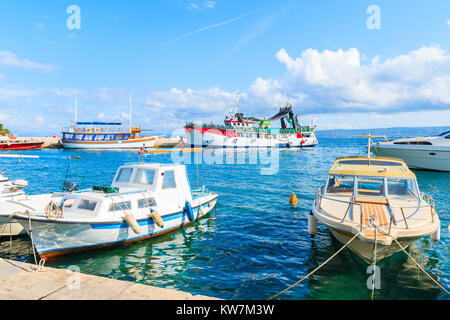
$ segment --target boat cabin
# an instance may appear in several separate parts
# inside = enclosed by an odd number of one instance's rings
[[[76,142],[83,141],[87,142],[118,141],[123,141],[141,138],[141,127],[134,127],[130,129],[120,129],[115,127],[123,125],[121,123],[92,122],[77,122],[77,127],[72,127],[68,130],[63,131],[62,141],[72,141]]]
[[[396,198],[404,200],[420,200],[420,194],[415,175],[411,172],[402,160],[378,157],[369,159],[366,157],[346,157],[344,158],[338,158],[330,170],[327,182],[324,191],[326,195],[330,196],[375,198],[394,199]]]
[[[177,212],[182,211],[185,206],[186,201],[192,201],[193,197],[187,177],[186,169],[184,165],[175,165],[149,164],[142,163],[138,164],[130,164],[119,167],[117,171],[111,186],[94,186],[91,190],[72,193],[64,197],[58,205],[64,209],[64,216],[83,213],[91,216],[108,215],[112,217],[123,217],[125,213],[130,212],[137,213],[137,216],[145,217],[148,213],[150,208],[156,210],[162,215],[169,212]]]

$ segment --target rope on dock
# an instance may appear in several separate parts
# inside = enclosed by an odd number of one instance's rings
[[[393,239],[401,249],[416,265],[421,271],[425,273],[425,275],[429,278],[439,287],[445,292],[449,295],[450,295],[450,292],[442,285],[438,282],[413,258],[399,242],[396,238],[389,234],[385,232],[381,229],[378,227],[379,226],[375,224],[373,225],[383,233],[393,238]]]
[[[355,239],[363,232],[369,227],[367,227],[362,230],[356,234],[342,247],[335,253],[329,258],[314,270],[300,280],[295,283],[284,290],[266,300],[271,300],[276,297],[289,290],[303,281],[308,278],[325,265],[335,257],[343,250]]]

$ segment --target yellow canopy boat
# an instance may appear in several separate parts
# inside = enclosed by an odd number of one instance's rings
[[[436,211],[433,198],[420,192],[416,177],[403,160],[381,157],[370,157],[370,149],[367,157],[362,156],[337,158],[329,171],[327,182],[322,188],[318,189],[312,209],[312,224],[317,223],[317,220],[326,225],[340,242],[346,243],[358,234],[356,238],[349,244],[349,248],[368,262],[385,258],[400,250],[400,244],[404,249],[413,241],[419,238],[430,235],[433,241],[437,242],[440,237],[440,221]]]

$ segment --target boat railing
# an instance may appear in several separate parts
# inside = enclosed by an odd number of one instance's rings
[[[399,220],[395,221],[395,223],[403,221],[405,222],[406,229],[410,229],[409,228],[406,217],[405,216],[404,209],[417,209],[430,207],[430,211],[431,215],[432,223],[434,223],[434,217],[433,212],[435,212],[435,203],[433,197],[429,195],[422,193],[422,196],[427,203],[423,205],[420,204],[416,206],[389,206],[390,209],[400,209],[402,214],[403,220]],[[348,204],[348,206],[343,218],[342,217],[341,224],[345,221],[350,210],[353,205],[359,205],[362,209],[362,204],[357,202],[337,199],[328,197],[321,194],[322,190],[318,188],[316,193],[316,197],[314,201],[320,212],[321,209],[322,199]],[[392,212],[389,212],[390,217],[389,230],[389,234],[391,229],[394,218]],[[363,213],[360,209],[360,229],[362,232],[363,224]]]

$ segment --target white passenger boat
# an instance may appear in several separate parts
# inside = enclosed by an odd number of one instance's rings
[[[122,122],[79,122],[77,115],[77,102],[75,102],[75,122],[68,128],[62,130],[62,144],[65,149],[133,149],[150,148],[154,147],[155,143],[159,136],[143,136],[141,127],[132,127],[132,117],[131,96],[130,98],[129,123],[129,128],[121,128]]]
[[[328,173],[327,183],[317,191],[310,218],[311,230],[315,230],[314,225],[319,221],[328,227],[337,240],[345,244],[356,235],[359,235],[349,244],[349,248],[368,262],[380,260],[393,254],[401,249],[396,240],[405,248],[413,241],[430,234],[432,240],[436,242],[440,237],[440,222],[432,197],[425,195],[421,193],[415,176],[402,160],[382,157],[343,157],[337,159]]]
[[[36,249],[42,259],[48,259],[70,253],[134,242],[156,237],[173,231],[185,226],[207,214],[215,207],[218,195],[207,191],[203,188],[195,190],[191,189],[187,176],[185,165],[169,165],[140,163],[121,166],[118,170],[111,187],[94,187],[90,190],[67,194],[57,203],[53,203],[51,212],[18,213],[13,216],[27,231],[31,229],[32,238]]]
[[[399,139],[392,141],[386,141],[374,143],[372,146],[372,151],[375,155],[380,156],[399,158],[405,161],[410,168],[443,171],[450,171],[450,131],[445,132],[435,136],[425,137],[419,137],[408,139]]]

